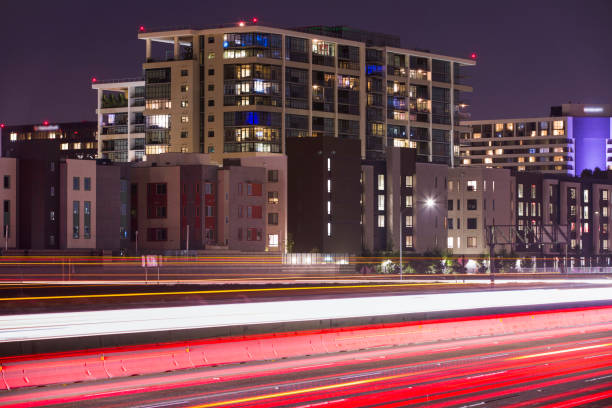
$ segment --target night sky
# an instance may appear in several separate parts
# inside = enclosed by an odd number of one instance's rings
[[[478,52],[478,66],[469,70],[469,82],[476,90],[470,95],[472,119],[549,115],[549,106],[568,102],[595,103],[612,103],[612,0],[504,1],[487,0],[441,1],[362,1],[338,2],[313,0],[303,1],[194,1],[184,0],[114,1],[2,1],[0,33],[0,122],[11,124],[95,120],[95,93],[90,87],[90,78],[112,79],[140,76],[145,49],[144,41],[137,40],[137,26],[156,27],[185,26],[205,27],[257,16],[261,25],[288,27],[323,24],[344,25],[399,35],[405,48],[422,48],[438,53],[467,58],[471,52]]]

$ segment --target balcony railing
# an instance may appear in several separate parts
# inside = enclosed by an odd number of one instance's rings
[[[126,125],[119,125],[117,126],[111,126],[103,127],[102,130],[102,134],[104,135],[123,134],[127,134],[128,132],[128,126]]]

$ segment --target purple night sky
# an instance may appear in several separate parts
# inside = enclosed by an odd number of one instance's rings
[[[323,24],[349,26],[399,35],[405,48],[423,48],[439,53],[468,58],[473,50],[479,54],[478,66],[468,71],[475,92],[469,97],[473,119],[548,115],[549,106],[569,102],[612,103],[612,0],[538,0],[501,2],[489,0],[440,1],[366,1],[336,2],[314,0],[306,1],[200,1],[184,0],[173,2],[167,0],[94,2],[67,0],[40,2],[26,1],[3,1],[0,46],[2,53],[0,77],[0,121],[9,124],[95,120],[95,94],[90,88],[90,77],[108,79],[140,76],[145,47],[137,38],[137,26],[164,27],[191,25],[199,27],[217,25],[257,15],[262,25],[286,27]]]

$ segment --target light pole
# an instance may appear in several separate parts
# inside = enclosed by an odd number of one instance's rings
[[[138,235],[139,233],[137,229],[135,232],[135,250],[137,256],[138,254]]]

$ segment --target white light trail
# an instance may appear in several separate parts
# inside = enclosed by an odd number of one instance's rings
[[[414,295],[305,300],[170,307],[34,314],[0,316],[0,342],[8,342],[101,335],[136,333],[213,327],[253,325],[261,324],[348,318],[461,310],[566,303],[575,303],[608,300],[612,300],[612,290],[608,287],[597,288],[516,290]]]

